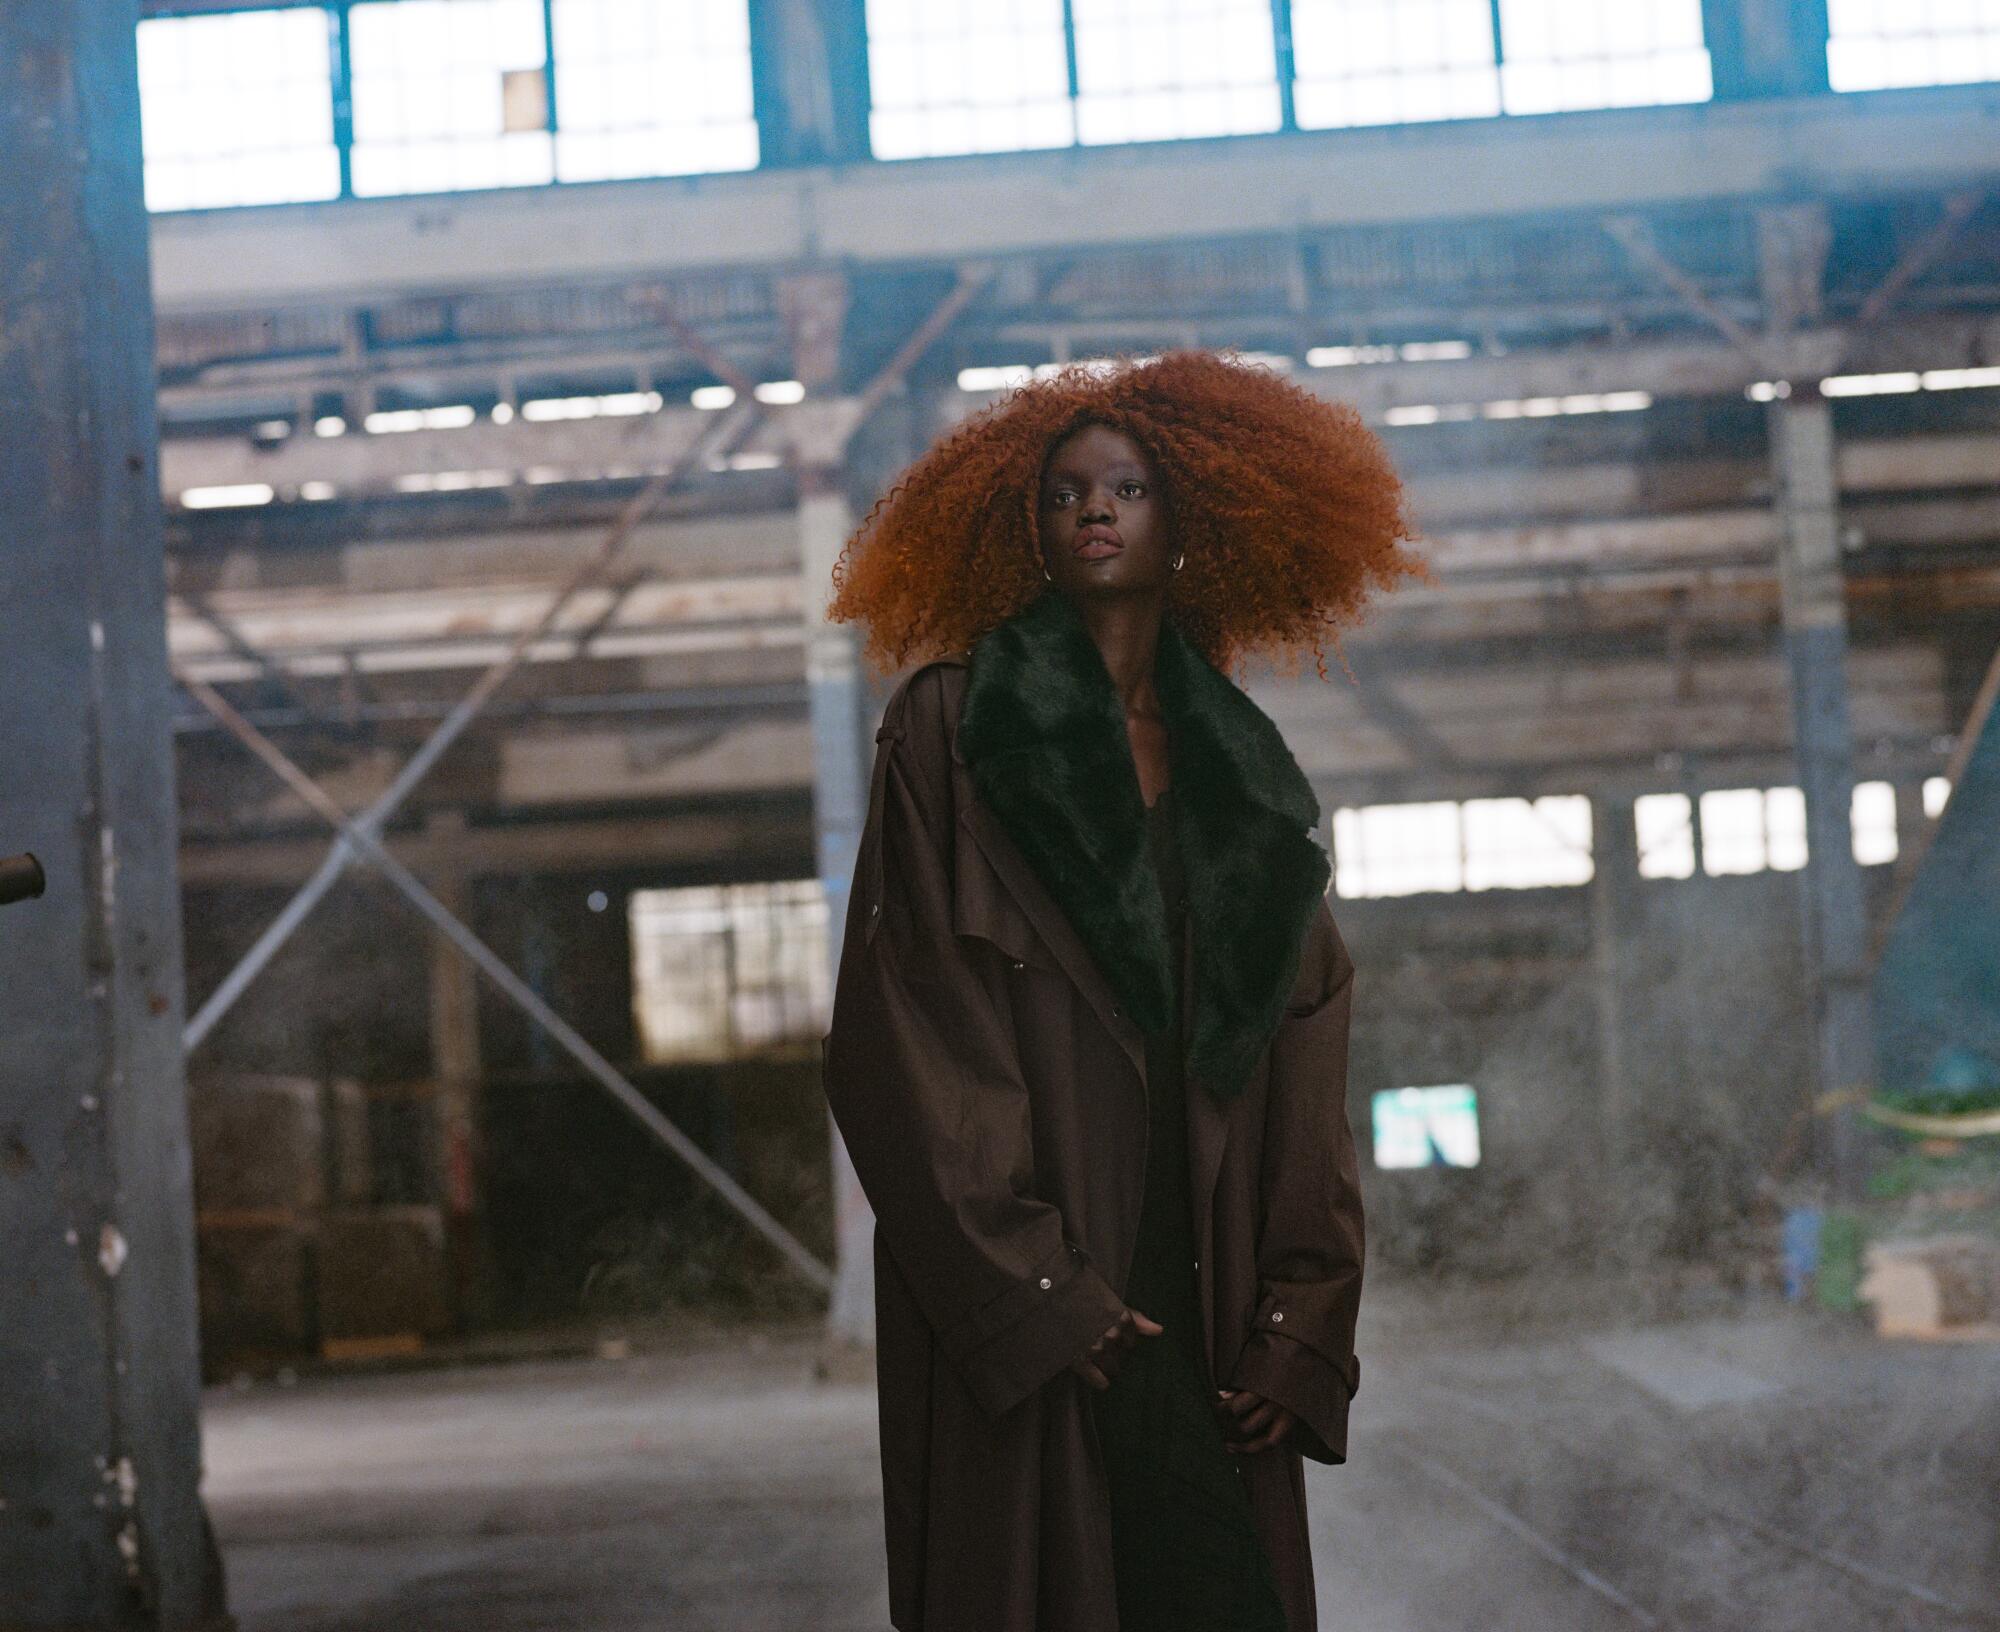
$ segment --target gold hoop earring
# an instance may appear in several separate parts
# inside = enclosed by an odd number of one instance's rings
[[[1043,573],[1045,580],[1053,583],[1053,579],[1044,562]]]
[[[1184,551],[1177,553],[1172,563],[1172,570],[1177,572],[1182,569],[1184,562]]]

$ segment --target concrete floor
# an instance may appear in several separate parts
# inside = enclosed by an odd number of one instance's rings
[[[1757,1303],[1649,1319],[1629,1293],[1538,1285],[1532,1295],[1371,1287],[1349,1464],[1308,1470],[1323,1627],[1341,1632],[1595,1632],[1636,1627],[1762,1632],[2000,1628],[2000,1346],[1885,1344],[1849,1321]],[[815,1383],[810,1328],[645,1342],[627,1359],[541,1361],[216,1390],[207,1409],[208,1488],[243,1632],[876,1632],[885,1626],[872,1383]]]

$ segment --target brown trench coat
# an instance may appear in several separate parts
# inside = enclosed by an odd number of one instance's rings
[[[892,1624],[903,1632],[1117,1632],[1106,1482],[1083,1383],[1068,1367],[1117,1316],[1140,1213],[1147,1128],[1143,1041],[1052,898],[975,793],[954,736],[967,673],[962,657],[929,664],[903,680],[883,714],[825,1053],[827,1098],[874,1211],[880,1431]],[[1353,965],[1323,898],[1313,915],[1288,1005],[1246,1088],[1225,1105],[1198,1091],[1189,1100],[1189,1159],[1207,1352],[1221,1386],[1251,1389],[1293,1409],[1301,1423],[1286,1445],[1240,1460],[1294,1632],[1317,1627],[1301,1460],[1344,1461],[1363,1250],[1362,1203],[1344,1092]]]

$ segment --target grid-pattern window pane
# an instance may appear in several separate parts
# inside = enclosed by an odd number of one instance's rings
[[[1807,812],[1803,790],[1796,787],[1781,787],[1765,790],[1766,857],[1768,865],[1774,870],[1790,871],[1803,869],[1807,858]]]
[[[1853,791],[1850,814],[1853,851],[1856,862],[1861,865],[1879,865],[1893,862],[1899,855],[1895,790],[1891,783],[1879,780],[1857,783]]]
[[[1680,793],[1640,795],[1634,806],[1635,835],[1640,877],[1683,879],[1691,877],[1696,867],[1692,800]]]
[[[1766,862],[1763,792],[1757,789],[1712,790],[1701,795],[1700,812],[1704,871],[1713,876],[1755,873],[1764,869]]]
[[[1465,886],[1469,891],[1496,888],[1540,888],[1586,884],[1593,872],[1590,800],[1583,796],[1553,796],[1532,800],[1517,798],[1474,800],[1464,803]]]
[[[546,49],[541,0],[368,0],[350,11],[354,140],[352,159],[354,191],[363,196],[540,184],[554,179],[544,80]]]
[[[1112,143],[1276,131],[1281,120],[1270,0],[1072,0],[1078,85],[1077,130],[1082,143]]]
[[[1336,893],[1343,897],[1384,897],[1426,892],[1455,892],[1464,888],[1464,849],[1460,807],[1455,801],[1336,809],[1333,820]]]
[[[2000,0],[1829,0],[1828,73],[1833,90],[1846,91],[2000,80]]]
[[[760,152],[753,104],[747,0],[680,0],[668,6],[653,0],[555,0],[553,11],[558,119],[555,167],[560,180],[582,180],[740,170],[756,166]]]
[[[1292,0],[1292,29],[1296,75],[1295,108],[1300,128],[1320,128],[1490,116],[1502,111],[1490,0]]]
[[[817,1044],[829,1022],[831,1001],[827,902],[819,880],[805,880],[639,891],[630,898],[630,919],[634,964],[634,1005],[645,1059],[658,1064],[724,1060]]]
[[[137,34],[147,205],[155,211],[328,199],[339,192],[339,161],[333,138],[330,27],[326,12],[311,8],[143,20]]]
[[[1798,870],[1806,864],[1807,852],[1805,800],[1798,787],[1718,790],[1702,793],[1699,804],[1703,871],[1712,876],[1747,874],[1765,870]]]
[[[1067,146],[1075,141],[1075,117],[1070,98],[1061,0],[866,0],[872,104],[870,119],[872,150],[881,159]]]
[[[1710,58],[1704,44],[1700,0],[1499,0],[1503,57],[1500,73],[1502,105],[1509,114],[1531,114],[1562,110],[1702,102],[1713,96]]]

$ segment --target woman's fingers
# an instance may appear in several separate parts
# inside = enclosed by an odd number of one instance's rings
[[[1227,1448],[1232,1455],[1258,1454],[1276,1447],[1287,1437],[1296,1421],[1295,1415],[1289,1410],[1272,1402],[1265,1402],[1261,1408],[1243,1421],[1229,1438]]]
[[[1093,1389],[1101,1391],[1110,1387],[1110,1381],[1101,1369],[1087,1357],[1073,1362],[1071,1369],[1085,1381]]]
[[[1276,1448],[1286,1439],[1296,1421],[1294,1414],[1283,1408],[1279,1408],[1270,1426],[1246,1446],[1245,1454],[1256,1454]]]
[[[1126,1308],[1071,1368],[1095,1389],[1105,1389],[1120,1372],[1124,1356],[1133,1350],[1141,1336],[1152,1337],[1160,1335],[1165,1328],[1136,1310]]]

